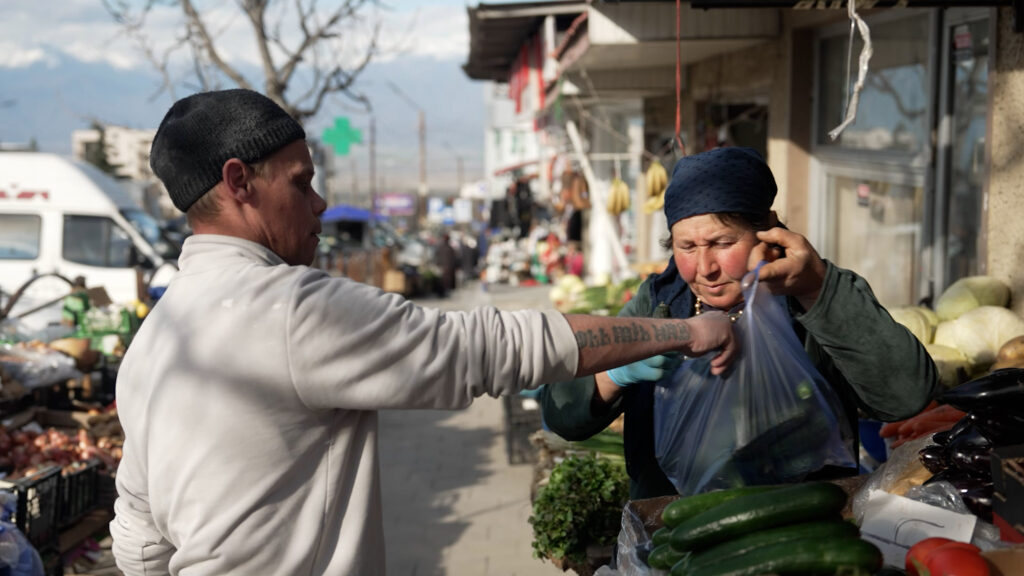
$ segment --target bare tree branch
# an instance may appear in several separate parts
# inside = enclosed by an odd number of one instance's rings
[[[381,0],[341,0],[330,8],[321,8],[318,0],[294,0],[274,5],[274,0],[236,0],[235,4],[245,15],[258,50],[263,76],[263,86],[265,93],[301,122],[317,114],[329,94],[339,93],[365,106],[370,104],[363,95],[354,90],[356,80],[374,58],[380,55],[379,37],[381,25],[376,21],[367,47],[360,47],[357,58],[333,44],[343,37],[351,23],[361,23],[363,10],[373,5],[380,6]],[[171,66],[179,49],[189,49],[191,72],[202,90],[214,89],[227,79],[236,86],[252,89],[252,83],[243,76],[237,65],[226,60],[218,41],[222,32],[211,28],[209,16],[199,9],[195,0],[144,0],[143,7],[133,8],[133,0],[100,0],[126,35],[138,44],[142,52],[160,75],[165,89],[175,98],[174,89],[183,87],[181,78],[175,80]],[[160,48],[146,35],[147,15],[158,5],[180,7],[183,20],[180,32],[170,46]],[[301,95],[296,99],[294,84],[302,84]]]
[[[117,0],[116,4],[108,0],[103,0],[103,5],[115,20],[123,27],[125,34],[137,44],[145,57],[153,66],[162,79],[162,86],[149,99],[154,99],[164,90],[168,91],[172,99],[176,99],[174,86],[169,73],[168,64],[171,54],[178,49],[182,47],[182,43],[175,44],[164,51],[162,56],[158,56],[147,35],[143,32],[147,16],[155,4],[154,0],[148,0],[138,13],[134,14],[128,4],[122,0]]]
[[[244,0],[243,7],[251,23],[256,40],[264,75],[265,94],[280,105],[287,104],[284,93],[288,83],[282,83],[281,78],[275,66],[270,50],[270,43],[266,31],[265,22],[266,0]]]
[[[222,59],[215,47],[213,39],[209,34],[201,17],[193,5],[191,0],[180,0],[181,6],[188,20],[192,32],[196,34],[205,55],[213,65],[235,82],[239,87],[251,89],[251,85],[240,73]]]
[[[350,96],[359,101],[355,94],[349,94],[352,85],[358,76],[367,66],[376,54],[377,44],[381,26],[379,22],[375,24],[370,43],[361,62],[354,68],[348,71],[343,70],[340,66],[336,66],[327,76],[315,98],[314,104],[310,107],[302,108],[295,106],[296,118],[306,118],[314,116],[320,108],[325,97],[330,93],[340,92]]]

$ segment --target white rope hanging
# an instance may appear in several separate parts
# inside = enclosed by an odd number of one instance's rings
[[[857,0],[847,0],[848,14],[851,21],[851,29],[850,33],[846,80],[848,87],[849,77],[849,66],[852,59],[853,32],[855,27],[859,32],[864,44],[859,56],[857,80],[851,92],[847,87],[847,103],[845,117],[842,123],[828,133],[831,140],[835,141],[847,127],[855,121],[859,99],[859,95],[864,85],[873,51],[869,27],[857,13],[856,8]]]

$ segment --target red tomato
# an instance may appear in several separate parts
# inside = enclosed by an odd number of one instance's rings
[[[988,564],[979,553],[976,547],[970,549],[958,546],[941,546],[927,555],[925,564],[932,576],[990,576]]]
[[[905,568],[909,576],[920,576],[918,569],[919,565],[922,569],[926,565],[925,560],[929,553],[944,545],[957,542],[951,539],[940,537],[930,537],[920,541],[910,548],[905,559]]]

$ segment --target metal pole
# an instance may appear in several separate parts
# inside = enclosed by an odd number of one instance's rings
[[[377,205],[377,192],[378,194],[376,171],[375,140],[375,116],[371,114],[370,119],[369,142],[369,189],[371,205],[371,213],[376,215]]]
[[[418,113],[419,156],[420,167],[419,184],[419,192],[421,196],[426,196],[428,191],[427,184],[426,156],[427,152],[426,147],[426,135],[425,114],[423,110],[419,108]]]

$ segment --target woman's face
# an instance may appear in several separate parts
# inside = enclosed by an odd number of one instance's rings
[[[726,224],[713,214],[703,214],[679,220],[671,228],[673,257],[681,276],[695,294],[704,302],[719,309],[729,309],[743,301],[741,281],[747,270],[748,256],[758,241],[751,227]]]

